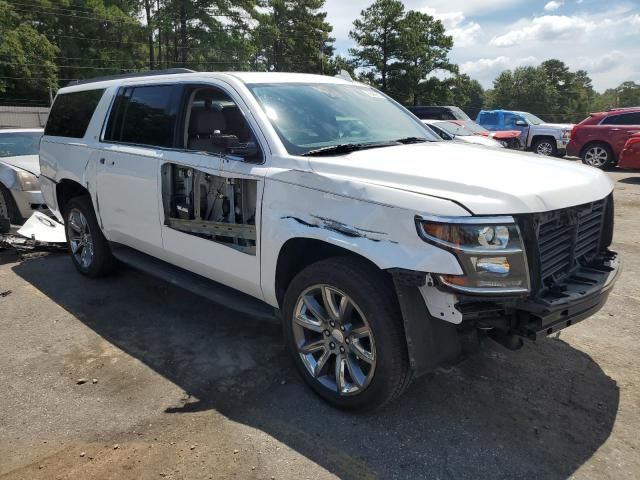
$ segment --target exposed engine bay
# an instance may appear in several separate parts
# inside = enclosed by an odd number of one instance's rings
[[[257,200],[257,181],[239,178],[230,178],[212,175],[193,168],[176,164],[168,163],[162,166],[162,181],[163,203],[165,215],[165,225],[176,230],[222,244],[251,255],[256,254],[256,239],[255,216]]]

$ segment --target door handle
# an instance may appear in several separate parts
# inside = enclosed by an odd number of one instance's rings
[[[101,163],[99,164],[105,164],[105,158],[100,158],[99,162]]]

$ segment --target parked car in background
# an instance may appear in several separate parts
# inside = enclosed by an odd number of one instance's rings
[[[463,126],[474,133],[474,134],[493,139],[499,142],[507,148],[514,149],[522,149],[524,145],[522,138],[523,138],[522,132],[517,130],[495,131],[493,132],[488,130],[471,120],[467,121],[457,120],[451,120],[452,123]]]
[[[526,149],[532,151],[537,154],[551,156],[564,156],[573,126],[572,124],[557,124],[547,123],[530,113],[517,111],[499,110],[482,111],[478,114],[476,122],[490,131],[519,130],[523,133],[524,144]]]
[[[422,120],[452,120],[471,121],[470,117],[461,109],[455,106],[410,106],[406,108]]]
[[[399,396],[414,378],[481,348],[484,335],[516,350],[524,338],[533,339],[554,333],[592,315],[604,305],[619,272],[616,253],[609,251],[613,232],[613,185],[603,172],[568,162],[550,162],[524,155],[441,141],[425,124],[372,87],[352,81],[320,75],[254,72],[215,73],[175,71],[83,82],[57,91],[40,149],[42,192],[55,215],[64,221],[73,264],[80,273],[91,278],[109,274],[118,259],[248,315],[279,315],[290,358],[314,393],[343,409],[375,408]]]
[[[428,120],[422,120],[422,122],[429,126],[438,136],[444,140],[481,145],[497,148],[505,148],[502,143],[487,137],[477,135],[473,132],[464,126],[457,124],[452,121]]]
[[[40,169],[38,154],[40,140],[43,134],[43,129],[5,129],[0,131],[0,226],[1,230],[7,230],[9,223],[20,224],[35,211],[47,209],[41,193],[39,181]]]
[[[640,107],[616,109],[605,112],[594,113],[574,127],[571,136],[571,140],[567,148],[567,153],[572,156],[579,156],[585,164],[599,168],[603,168],[616,165],[628,139],[633,135],[640,132]]]
[[[627,141],[620,155],[620,159],[618,165],[620,168],[629,169],[640,169],[640,132],[631,136]]]

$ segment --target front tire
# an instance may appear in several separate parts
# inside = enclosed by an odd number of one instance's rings
[[[98,277],[106,275],[112,272],[115,262],[108,243],[98,224],[90,197],[86,194],[71,199],[66,205],[64,209],[65,229],[71,257],[75,267],[80,273],[89,277]]]
[[[10,191],[4,185],[0,184],[0,233],[9,233],[11,224],[18,224],[22,223],[22,218],[14,199]]]
[[[608,145],[601,143],[596,143],[588,146],[581,152],[581,157],[584,164],[601,169],[608,167],[614,164],[614,158],[612,150]]]
[[[365,261],[354,257],[335,257],[312,264],[300,272],[292,281],[285,295],[283,313],[284,337],[297,369],[307,384],[324,400],[341,409],[369,409],[378,408],[401,394],[409,383],[411,375],[401,317],[392,282],[379,270]]]
[[[557,147],[555,140],[548,138],[538,138],[534,143],[532,147],[533,152],[539,155],[548,156],[557,156],[558,152]]]

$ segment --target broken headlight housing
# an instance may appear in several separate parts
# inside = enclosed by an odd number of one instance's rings
[[[520,230],[512,217],[418,217],[416,219],[417,231],[421,238],[427,242],[450,251],[457,257],[464,274],[460,275],[440,275],[439,280],[443,284],[462,293],[479,294],[524,294],[529,292],[529,275],[526,256]]]

